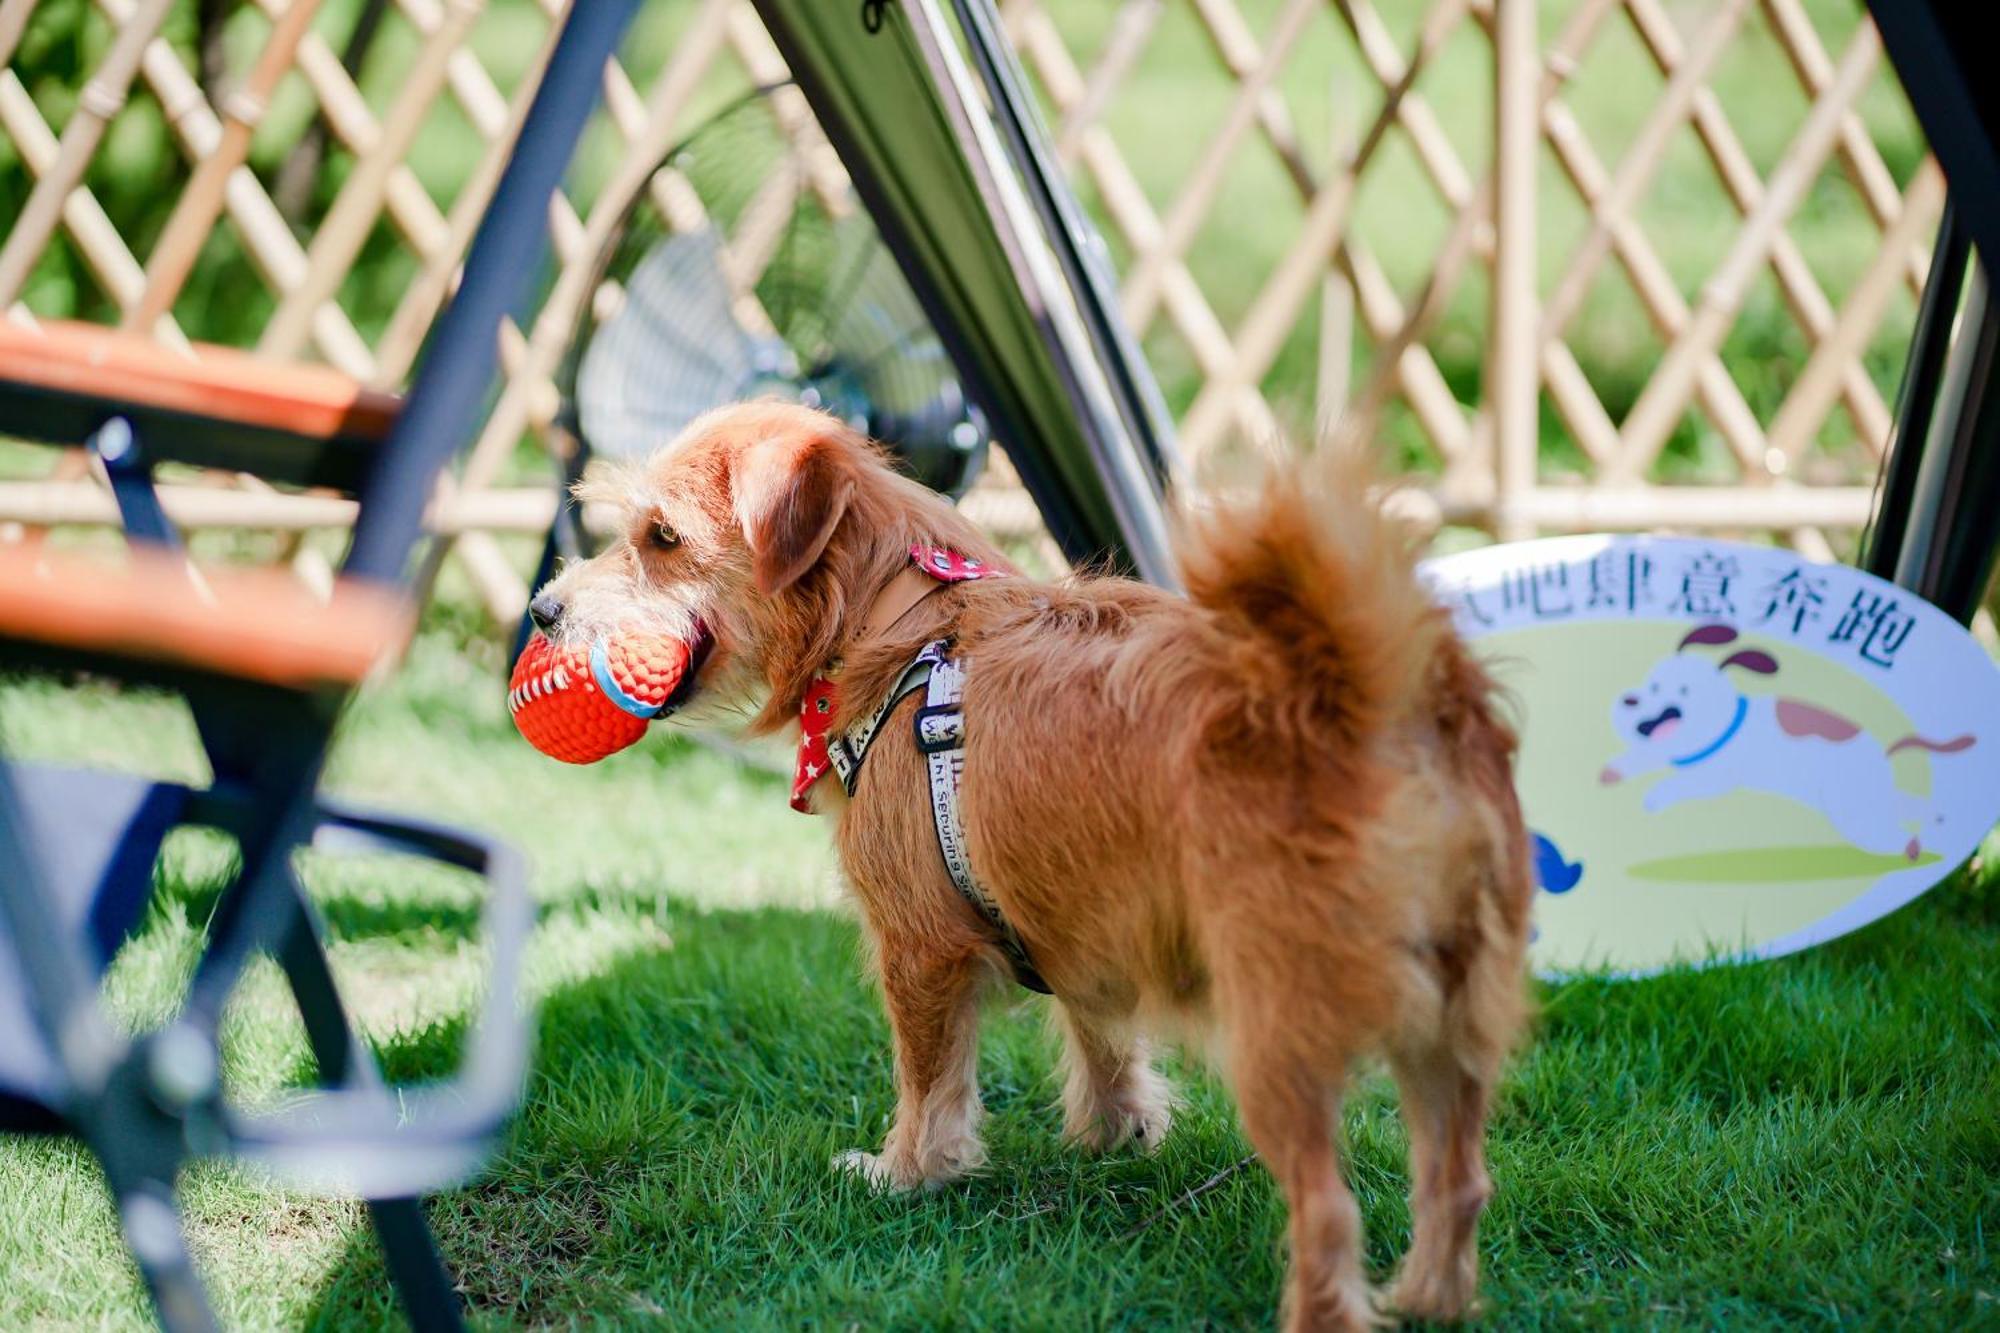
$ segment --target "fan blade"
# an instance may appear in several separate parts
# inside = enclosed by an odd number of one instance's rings
[[[746,397],[762,378],[778,370],[783,348],[768,348],[739,325],[732,312],[733,296],[721,266],[718,239],[711,228],[665,238],[648,252],[627,281],[623,307],[595,333],[584,353],[577,375],[577,408],[584,437],[593,450],[612,456],[639,456],[668,442],[702,411]]]
[[[858,251],[840,265],[848,291],[829,293],[839,306],[832,313],[829,337],[835,362],[852,375],[877,410],[908,418],[923,415],[926,407],[945,395],[957,398],[955,370],[889,251],[868,228],[858,228],[851,243]]]
[[[846,398],[865,409],[869,430],[898,456],[905,471],[932,488],[952,496],[962,495],[981,471],[988,434],[961,389],[954,366],[892,255],[867,221],[847,226],[826,292],[828,352],[816,371],[814,383],[824,396]]]

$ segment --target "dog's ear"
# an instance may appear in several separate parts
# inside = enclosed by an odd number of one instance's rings
[[[1719,624],[1708,624],[1692,629],[1680,642],[1676,651],[1695,645],[1721,645],[1734,641],[1738,636],[1737,631],[1730,626]]]
[[[735,508],[752,556],[754,578],[760,592],[769,596],[793,585],[819,560],[854,496],[855,479],[838,441],[830,432],[774,438],[749,447],[735,479]]]
[[[1758,650],[1751,649],[1737,652],[1727,658],[1721,663],[1722,667],[1739,667],[1763,675],[1772,675],[1778,671],[1778,665],[1775,659],[1768,654]]]

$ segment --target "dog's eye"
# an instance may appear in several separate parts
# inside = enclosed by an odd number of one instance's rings
[[[671,524],[665,521],[660,521],[652,529],[649,535],[650,544],[656,549],[665,550],[675,548],[680,542],[679,534]]]

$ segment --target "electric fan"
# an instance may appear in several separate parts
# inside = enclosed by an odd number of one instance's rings
[[[753,331],[738,321],[714,228],[664,237],[652,246],[626,281],[620,307],[587,344],[578,368],[575,401],[580,434],[594,452],[609,456],[644,456],[710,408],[756,396],[779,395],[828,411],[886,445],[910,474],[945,494],[960,495],[976,475],[987,435],[960,389],[949,361],[887,251],[864,221],[850,218],[838,230],[843,255],[833,271],[847,280],[827,292],[828,306],[801,313],[789,335]]]
[[[654,194],[642,194],[608,255],[589,324],[576,342],[568,396],[573,428],[587,451],[606,457],[644,457],[708,409],[757,396],[780,396],[828,411],[884,444],[905,471],[932,488],[956,498],[970,486],[984,462],[988,431],[962,391],[949,357],[886,246],[858,203],[816,184],[781,129],[765,88],[710,119],[663,161],[700,203],[699,225],[677,230],[666,222]],[[761,249],[763,269],[752,285],[730,280]]]

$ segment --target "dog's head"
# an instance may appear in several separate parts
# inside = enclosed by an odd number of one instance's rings
[[[1674,654],[1657,663],[1641,686],[1622,695],[1612,706],[1612,723],[1619,735],[1635,747],[1660,746],[1678,752],[1694,753],[1720,739],[1733,723],[1740,691],[1725,669],[1738,668],[1769,676],[1779,670],[1775,659],[1756,649],[1737,651],[1718,662],[1686,651],[1692,647],[1725,645],[1737,639],[1737,631],[1725,625],[1704,625],[1686,634]]]
[[[859,433],[826,413],[768,400],[718,409],[692,422],[678,438],[643,464],[598,468],[578,490],[581,498],[608,518],[612,538],[598,555],[568,567],[536,594],[531,611],[542,632],[557,640],[587,640],[635,627],[679,636],[705,654],[681,718],[711,719],[768,691],[769,701],[752,726],[763,730],[791,718],[807,682],[829,666],[849,616],[864,614],[870,599],[906,561],[909,544],[925,535],[985,546],[948,504],[895,473],[882,453]]]

